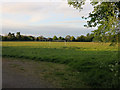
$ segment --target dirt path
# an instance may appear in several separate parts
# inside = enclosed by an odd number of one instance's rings
[[[43,73],[41,68],[39,71],[37,67],[41,64],[39,64],[36,62],[31,61],[27,62],[29,61],[25,62],[27,61],[22,61],[15,59],[3,58],[2,61],[2,66],[3,66],[2,68],[3,72],[2,70],[3,79],[2,77],[3,81],[3,88],[50,88],[54,86],[52,85],[51,85],[41,77],[40,78],[40,73]],[[37,73],[38,71],[39,73],[39,74]]]

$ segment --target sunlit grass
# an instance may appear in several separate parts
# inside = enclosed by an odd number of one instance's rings
[[[36,47],[41,48],[72,48],[84,50],[91,50],[93,51],[96,50],[94,51],[98,50],[103,51],[101,50],[106,51],[117,51],[118,49],[118,45],[117,44],[114,46],[110,46],[110,43],[102,43],[88,42],[2,42],[2,46],[22,46],[29,47],[27,46],[31,47],[35,47],[38,48]]]
[[[21,58],[26,59],[35,60],[40,61],[49,62],[67,65],[72,68],[70,70],[77,71],[83,75],[79,75],[83,82],[87,83],[87,86],[94,87],[118,87],[118,83],[115,75],[118,74],[115,72],[118,72],[116,64],[118,61],[118,47],[117,43],[115,46],[110,46],[110,43],[103,43],[85,42],[2,42],[2,53],[3,57]],[[115,66],[113,67],[109,67],[110,65]],[[57,75],[62,73],[58,72],[60,73],[56,73]]]

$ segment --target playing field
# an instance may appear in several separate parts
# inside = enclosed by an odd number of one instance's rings
[[[28,59],[38,61],[50,62],[55,63],[62,64],[66,65],[70,67],[69,70],[72,71],[76,71],[80,74],[75,77],[79,78],[80,77],[83,82],[85,82],[86,85],[92,87],[117,87],[119,86],[117,80],[118,82],[118,64],[117,66],[118,58],[118,45],[112,46],[111,47],[110,43],[103,43],[85,42],[2,42],[2,56],[4,57],[19,58],[24,59]],[[76,84],[73,86],[79,87],[79,86],[78,82],[76,86]],[[69,86],[70,85],[66,86],[69,87]]]

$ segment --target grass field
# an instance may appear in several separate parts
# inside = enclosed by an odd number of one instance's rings
[[[77,72],[76,78],[81,78],[79,79],[87,85],[85,86],[92,87],[110,87],[108,88],[115,87],[119,87],[118,78],[118,55],[118,45],[112,46],[110,46],[110,43],[103,43],[85,42],[2,42],[2,56],[4,57],[21,58],[25,59],[29,59],[37,61],[53,62],[54,63],[63,64],[69,66],[69,71],[73,72]],[[65,87],[80,87],[78,79],[76,80],[78,81],[73,80],[72,85],[69,85],[69,83],[67,83]],[[68,81],[72,81],[69,77]],[[68,72],[65,72],[61,75],[63,75]],[[60,71],[58,74],[61,74]]]

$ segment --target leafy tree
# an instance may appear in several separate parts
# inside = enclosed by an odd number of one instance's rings
[[[120,1],[118,2],[91,2],[91,3],[94,7],[94,11],[93,9],[92,13],[89,13],[89,17],[84,17],[83,15],[83,18],[88,19],[88,18],[91,20],[87,21],[87,25],[84,26],[89,27],[98,27],[97,29],[92,32],[94,32],[94,36],[97,37],[99,36],[102,37],[102,40],[105,39],[106,34],[109,34],[110,37],[110,35],[114,35],[118,34],[118,33],[120,29],[116,29],[120,26],[119,20],[120,22]],[[73,7],[78,9],[81,10],[82,5],[84,5],[86,0],[68,0],[68,4],[71,5],[73,5]]]
[[[78,41],[80,41],[80,37],[78,36],[76,39],[76,41],[80,42]]]
[[[43,40],[45,38],[43,36],[39,36],[38,38],[39,40]]]
[[[85,38],[85,41],[88,42],[92,42],[94,37],[94,35],[95,34],[91,33],[92,34],[88,33]]]
[[[73,41],[75,41],[75,37],[73,36],[71,36],[70,40]]]
[[[85,41],[85,36],[83,35],[80,36],[80,41],[83,42]]]
[[[0,35],[0,41],[2,41],[2,35]]]
[[[39,41],[39,38],[37,36],[36,41]]]
[[[119,10],[117,6],[116,8],[116,3],[114,2],[110,3],[112,2],[102,2],[101,4],[97,4],[98,5],[96,6],[95,6],[96,4],[93,4],[94,5],[94,11],[91,13],[90,13],[88,18],[90,18],[90,21],[88,21],[87,26],[90,27],[94,27],[98,26],[97,30],[94,31],[95,36],[97,35],[101,36],[103,41],[104,41],[106,35],[114,35],[118,34],[118,30],[115,29],[118,27],[118,20],[117,16],[118,18],[117,14],[120,13],[116,10]]]
[[[8,35],[10,38],[12,36],[11,32],[9,32]]]
[[[68,0],[68,4],[73,6],[75,8],[81,10],[82,8],[83,10],[82,5],[84,5],[86,0]]]
[[[61,35],[58,39],[58,40],[62,40],[62,39]]]
[[[95,42],[102,42],[102,37],[97,36],[92,40]]]
[[[89,33],[85,36],[89,37],[91,35]]]
[[[14,41],[16,40],[15,34],[13,32],[12,35],[11,39]]]
[[[72,36],[68,35],[65,37],[65,40],[70,41],[71,37]]]
[[[58,39],[59,40],[64,40],[64,38],[60,36]]]
[[[7,38],[8,41],[15,41],[16,39],[15,35],[13,34],[15,33],[10,33],[9,31]]]
[[[64,38],[60,36],[58,39],[57,36],[54,36],[52,40],[52,38],[46,38],[42,36],[37,37],[37,38],[33,36],[30,36],[20,35],[20,33],[18,33],[17,32],[16,37],[15,37],[14,33],[8,33],[8,35],[4,36],[2,36],[2,41],[17,41],[15,40],[24,41],[39,41],[43,40],[47,41],[58,40],[63,40],[71,41],[86,42],[90,42],[94,41],[97,42],[101,41],[102,42],[103,41],[101,37],[97,36],[99,37],[94,37],[94,34],[93,33],[89,34],[88,34],[85,36],[82,35],[78,37],[77,38],[76,40],[74,36],[67,35],[65,38],[65,40]],[[106,40],[105,42],[111,42],[109,41],[113,42],[116,42],[118,39],[118,35],[113,36],[115,35],[113,35],[109,36],[107,35],[105,36]]]
[[[8,36],[2,36],[2,41],[8,41]]]
[[[52,38],[47,38],[48,41],[52,41]]]
[[[54,35],[53,40],[58,40],[57,36],[55,36]]]
[[[30,41],[34,41],[36,39],[32,36],[28,36],[28,37]]]
[[[20,42],[21,38],[20,32],[17,32],[16,35],[17,40],[19,40]]]

